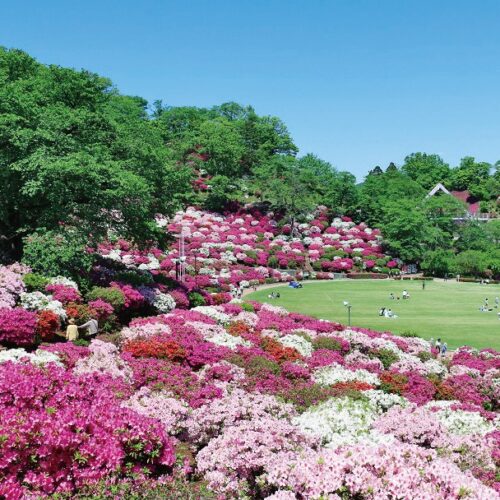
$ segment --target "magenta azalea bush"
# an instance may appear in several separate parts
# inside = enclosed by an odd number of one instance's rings
[[[27,346],[35,344],[35,336],[37,321],[37,317],[36,313],[35,313],[19,307],[11,309],[5,308],[0,308],[0,343],[14,344],[20,346]]]
[[[50,363],[43,369],[29,364],[15,363],[6,363],[0,366],[0,486],[0,494],[8,498],[24,498],[28,490],[44,495],[73,491],[86,484],[108,476],[122,477],[135,473],[147,476],[168,470],[175,461],[173,442],[169,439],[159,422],[122,407],[119,398],[131,391],[115,380],[91,374],[87,376],[77,376]]]

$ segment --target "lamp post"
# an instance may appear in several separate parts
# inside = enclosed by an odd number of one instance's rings
[[[352,305],[347,301],[342,302],[347,309],[348,313],[348,326],[351,326],[351,311]]]
[[[199,274],[198,273],[197,257],[199,252],[199,250],[197,249],[193,249],[192,254],[193,252],[194,258],[195,275]]]

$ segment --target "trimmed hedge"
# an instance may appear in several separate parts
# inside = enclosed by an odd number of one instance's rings
[[[355,273],[350,273],[346,275],[347,278],[352,279],[386,279],[390,276],[389,275],[384,273],[359,273],[353,272]]]

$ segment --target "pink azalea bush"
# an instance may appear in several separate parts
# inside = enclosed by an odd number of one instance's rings
[[[120,387],[108,379],[94,375],[76,376],[52,364],[43,369],[31,365],[6,363],[0,366],[0,480],[0,494],[8,498],[24,498],[28,492],[41,495],[74,491],[85,484],[109,476],[121,477],[135,471],[144,474],[156,474],[164,468],[172,466],[175,460],[173,445],[158,422],[121,407],[114,393]]]
[[[35,343],[35,336],[37,321],[37,316],[35,312],[31,312],[19,307],[20,308],[0,308],[0,342],[11,343],[20,346],[28,346]]]

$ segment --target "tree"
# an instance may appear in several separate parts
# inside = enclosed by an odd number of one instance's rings
[[[25,239],[23,262],[29,266],[34,272],[49,277],[54,277],[59,275],[71,277],[84,287],[87,285],[88,274],[94,260],[94,255],[86,251],[87,242],[82,233],[71,229],[62,228],[56,231],[39,232],[31,235]]]
[[[488,267],[488,263],[486,255],[482,252],[475,250],[467,250],[467,251],[459,253],[456,258],[456,262],[457,270],[461,275],[478,276],[483,275]]]
[[[448,164],[444,162],[440,156],[435,154],[429,154],[417,152],[406,157],[403,165],[400,170],[413,180],[420,184],[424,189],[429,190],[435,186],[439,182],[446,184],[450,176],[450,169]]]
[[[401,200],[387,203],[384,210],[384,223],[381,227],[385,238],[385,244],[389,253],[399,255],[405,262],[417,262],[421,260],[426,250],[430,247],[435,247],[439,245],[440,239],[440,232],[434,230],[430,225],[427,217],[421,212],[408,200]]]
[[[229,203],[238,199],[238,186],[236,182],[225,176],[219,175],[212,178],[209,185],[209,192],[205,202],[205,206],[208,210],[222,212],[227,208]]]
[[[429,275],[444,277],[444,276],[456,273],[455,254],[450,250],[443,250],[440,249],[432,251],[426,252],[421,263],[421,267],[424,272]]]
[[[180,190],[179,173],[174,171],[159,135],[154,133],[145,110],[145,102],[138,98],[120,98],[108,80],[92,73],[39,64],[23,52],[0,49],[0,180],[4,188],[0,193],[0,244],[14,258],[19,258],[23,237],[39,229],[54,230],[63,225],[72,226],[96,239],[106,236],[109,229],[142,243],[159,237],[153,218],[158,211],[173,211],[175,197],[167,195],[170,184]]]
[[[303,173],[300,168],[300,164],[294,157],[286,156],[278,156],[273,158],[270,162],[256,169],[256,182],[260,192],[261,200],[268,202],[273,210],[283,213],[293,228],[296,220],[312,210],[316,202],[316,194],[310,191],[307,186],[302,177]]]
[[[453,169],[451,175],[451,180],[453,188],[459,190],[468,190],[473,194],[480,197],[483,193],[483,184],[488,181],[491,168],[492,168],[491,164],[484,162],[476,162],[474,157],[464,157],[457,168]]]
[[[455,243],[455,247],[460,251],[477,250],[486,251],[490,245],[485,227],[485,225],[474,221],[470,221],[459,228],[458,240]]]
[[[464,217],[467,211],[465,203],[453,197],[443,193],[439,193],[431,197],[425,198],[421,204],[421,208],[423,212],[429,219],[432,224],[448,234],[450,238],[450,240],[456,230],[456,225],[454,221],[454,218]]]
[[[392,162],[388,165],[388,166],[386,170],[386,174],[390,174],[397,173],[398,171],[398,169],[396,165]]]
[[[495,246],[500,246],[500,219],[496,219],[488,222],[485,226],[485,232],[486,236],[491,243]]]

